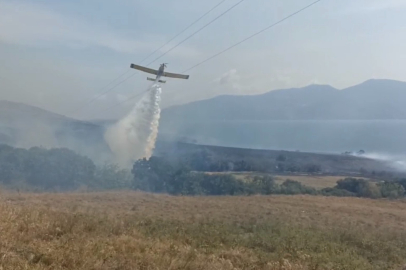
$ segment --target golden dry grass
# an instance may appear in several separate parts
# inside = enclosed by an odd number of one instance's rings
[[[337,181],[338,181],[347,177],[341,176],[328,176],[306,175],[302,175],[294,176],[276,175],[275,178],[277,183],[279,184],[283,183],[286,179],[297,181],[301,183],[306,186],[312,187],[318,189],[322,189],[336,186]]]
[[[207,197],[176,197],[132,192],[57,194],[13,194],[2,192],[0,196],[0,269],[125,269],[320,269],[399,269],[406,261],[406,202],[349,198],[298,196]]]
[[[244,172],[240,173],[236,172],[227,172],[224,174],[232,174],[238,179],[245,181],[249,180],[256,176],[264,176],[268,175],[274,178],[277,184],[281,184],[288,179],[300,182],[301,183],[306,186],[312,187],[316,189],[321,189],[330,187],[334,187],[338,181],[347,177],[348,176],[341,176],[309,175],[279,175],[260,173],[252,172]],[[220,173],[209,173],[212,174],[223,174],[222,172]],[[365,179],[367,178],[362,178]]]

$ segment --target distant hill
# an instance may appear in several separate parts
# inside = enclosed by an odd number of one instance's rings
[[[0,101],[0,143],[23,147],[41,146],[48,147],[66,147],[93,158],[101,158],[100,152],[108,154],[109,150],[104,140],[104,127],[90,122],[76,120],[32,106],[20,103],[5,101]]]
[[[198,122],[223,121],[260,120],[361,120],[406,119],[406,107],[404,103],[406,99],[406,82],[387,80],[370,80],[360,84],[340,91],[328,85],[311,85],[307,87],[272,91],[261,95],[239,96],[220,96],[210,99],[173,107],[163,110],[161,120],[163,124],[189,121]]]
[[[392,80],[370,80],[363,83],[340,91],[328,85],[311,85],[307,87],[272,91],[261,95],[239,96],[228,95],[168,108],[162,111],[160,125],[159,140],[178,140],[183,137],[187,142],[196,139],[199,143],[245,147],[299,150],[308,151],[350,151],[362,149],[368,151],[372,150],[399,151],[404,152],[402,146],[406,144],[403,134],[405,130],[397,125],[387,125],[382,128],[378,127],[350,126],[351,130],[334,123],[326,127],[310,126],[306,123],[293,127],[272,123],[262,128],[248,123],[265,120],[348,120],[406,119],[406,83]],[[49,147],[66,147],[95,159],[104,158],[99,153],[111,154],[103,137],[105,129],[112,121],[87,122],[73,119],[32,106],[8,101],[0,101],[0,142],[20,147],[42,146]]]
[[[186,163],[190,161],[196,162],[197,161],[201,164],[237,163],[243,161],[253,166],[253,170],[261,172],[281,173],[281,166],[287,167],[292,166],[299,168],[303,168],[307,166],[317,164],[320,168],[319,173],[333,175],[333,174],[342,175],[359,175],[361,170],[363,173],[370,172],[394,171],[390,163],[371,159],[360,156],[312,153],[288,151],[266,150],[225,147],[201,145],[197,144],[181,143],[171,144],[173,143],[158,142],[156,150],[154,154],[157,156],[169,157],[172,159]],[[283,159],[279,160],[282,155]]]

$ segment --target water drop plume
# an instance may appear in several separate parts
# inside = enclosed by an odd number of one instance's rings
[[[130,113],[106,131],[105,138],[112,152],[114,153],[117,163],[123,167],[131,167],[136,160],[143,158],[150,158],[153,153],[158,132],[160,113],[161,88],[159,84],[153,84],[142,98],[136,104]]]

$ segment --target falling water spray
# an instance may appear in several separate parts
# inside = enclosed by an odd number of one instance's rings
[[[122,119],[108,130],[105,135],[105,138],[111,150],[115,155],[117,163],[124,167],[130,167],[134,161],[143,158],[150,158],[153,152],[158,133],[160,110],[161,89],[158,84],[153,84],[146,93],[127,116]]]

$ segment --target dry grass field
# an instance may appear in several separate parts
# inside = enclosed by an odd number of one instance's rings
[[[275,178],[277,183],[279,184],[283,183],[286,179],[297,181],[301,183],[306,186],[312,187],[317,189],[321,189],[336,186],[337,181],[338,181],[347,177],[343,176],[328,176],[306,175],[290,176],[282,175],[276,175]]]
[[[322,176],[314,175],[280,175],[260,173],[250,172],[244,172],[240,173],[232,172],[233,173],[226,172],[225,174],[230,174],[234,175],[238,179],[245,181],[251,179],[256,176],[263,176],[268,175],[274,178],[277,184],[281,184],[288,179],[300,182],[301,183],[306,186],[312,187],[316,189],[321,189],[330,187],[334,187],[338,181],[347,177],[348,176],[332,176],[320,175]],[[222,174],[224,173],[209,173],[212,174]]]
[[[131,192],[51,194],[20,194],[1,192],[0,197],[0,269],[33,269],[37,270],[50,269],[108,270],[115,269],[261,269],[401,269],[406,262],[406,201],[397,201],[311,196],[258,196],[236,197],[177,197]]]

